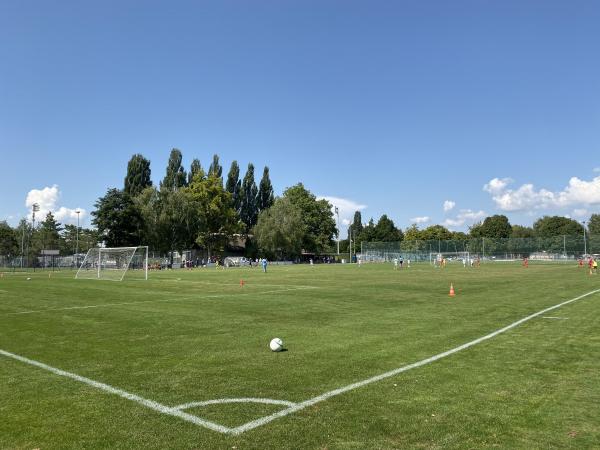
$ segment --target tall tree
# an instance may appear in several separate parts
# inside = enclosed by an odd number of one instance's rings
[[[380,217],[378,222],[375,226],[374,233],[374,237],[376,241],[383,242],[394,242],[401,241],[404,236],[402,231],[395,227],[394,222],[390,219],[385,214]]]
[[[231,164],[227,179],[225,190],[231,194],[232,201],[232,205],[234,209],[238,214],[240,213],[241,199],[241,181],[239,177],[239,167],[238,162],[234,160]]]
[[[441,225],[433,225],[428,227],[421,231],[421,235],[423,240],[448,240],[452,238],[452,233],[448,229]]]
[[[212,174],[205,178],[195,178],[192,183],[185,191],[192,204],[195,214],[199,221],[195,237],[196,244],[207,249],[209,258],[216,250],[221,250],[234,234],[240,231],[240,226],[237,215],[232,206],[231,195],[224,188],[221,180]]]
[[[257,224],[253,230],[254,237],[260,252],[265,255],[270,259],[293,259],[300,255],[305,232],[305,226],[302,216],[302,211],[287,198],[278,198],[271,207],[260,212],[258,218]]]
[[[190,168],[190,170],[188,174],[188,186],[192,181],[195,175],[198,174],[202,177],[205,177],[205,173],[203,169],[199,160],[199,159],[195,158],[192,162]]]
[[[362,216],[360,211],[355,211],[352,224],[351,225],[353,232],[357,234],[359,236],[363,229],[362,219]]]
[[[262,211],[269,208],[274,202],[274,193],[272,185],[270,180],[269,173],[269,169],[266,165],[264,168],[262,177],[259,186],[257,204],[258,210]]]
[[[40,223],[38,235],[40,250],[45,249],[49,249],[58,250],[60,247],[60,233],[62,230],[61,224],[57,222],[52,213],[48,212],[44,220]]]
[[[516,225],[512,225],[512,229],[510,237],[513,238],[531,238],[535,236],[535,234],[534,230],[530,227],[523,226],[514,224]]]
[[[255,182],[254,173],[254,167],[252,163],[248,163],[248,168],[243,180],[241,187],[240,210],[240,218],[246,225],[249,231],[256,223],[258,214],[257,203],[257,196],[258,190]]]
[[[512,231],[512,227],[508,219],[505,215],[493,215],[495,216],[486,217],[485,219],[478,229],[479,237],[492,238],[507,238],[511,235]]]
[[[159,249],[164,252],[170,252],[171,258],[171,263],[173,263],[173,251],[177,250],[181,253],[183,250],[192,246],[198,225],[198,218],[193,203],[187,194],[186,188],[179,190],[163,190],[159,193],[157,204],[158,215],[156,219]],[[192,183],[199,179],[197,176]]]
[[[151,177],[150,161],[140,154],[134,154],[128,162],[127,173],[124,182],[124,191],[132,197],[136,196],[145,188],[152,185]]]
[[[108,247],[135,246],[140,245],[140,234],[142,227],[142,219],[130,196],[122,191],[114,188],[108,190],[104,197],[99,198],[95,204],[95,210],[91,214],[93,217],[92,223],[97,227],[100,237]]]
[[[413,241],[422,240],[421,231],[422,230],[419,230],[417,225],[413,223],[413,224],[408,227],[404,233],[404,240],[407,241]]]
[[[213,159],[208,171],[208,176],[212,175],[218,179],[222,182],[222,167],[219,162],[219,157],[217,154],[213,154]]]
[[[5,256],[15,256],[20,253],[19,242],[17,238],[16,231],[5,221],[0,221],[0,255]]]
[[[588,222],[588,230],[590,234],[595,235],[600,235],[600,214],[592,214]]]
[[[165,176],[160,184],[161,190],[165,189],[176,190],[186,185],[186,173],[182,163],[182,152],[174,147],[171,151],[166,170]]]
[[[553,237],[567,235],[578,235],[583,233],[583,226],[578,222],[569,218],[558,216],[544,216],[536,221],[533,225],[533,228],[537,237]]]
[[[302,216],[306,231],[303,241],[303,249],[309,252],[321,253],[332,245],[334,236],[336,232],[336,227],[331,204],[325,199],[317,200],[315,195],[306,189],[301,182],[300,183],[285,190],[283,197],[286,198],[302,212]]]

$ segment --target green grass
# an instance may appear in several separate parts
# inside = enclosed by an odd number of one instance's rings
[[[574,265],[531,265],[527,270],[517,264],[491,263],[471,269],[451,265],[442,271],[423,264],[395,272],[390,265],[342,265],[270,267],[267,274],[252,268],[152,272],[150,280],[117,282],[73,279],[73,272],[6,273],[0,280],[0,349],[107,384],[168,406],[224,398],[256,397],[299,402],[453,348],[487,334],[528,315],[600,287],[600,276],[591,276]],[[78,382],[0,355],[0,449],[122,448],[227,449],[504,448],[597,448],[600,441],[600,292],[548,313],[568,320],[535,318],[501,335],[443,359],[326,400],[239,435],[228,435],[212,431]],[[277,405],[234,403],[188,409],[188,413],[233,428],[285,408]],[[288,352],[272,353],[267,347],[272,337],[282,337]],[[450,281],[458,296],[448,297]]]

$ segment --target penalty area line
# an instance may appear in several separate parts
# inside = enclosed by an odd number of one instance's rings
[[[426,365],[476,345],[487,340],[491,339],[500,334],[510,330],[532,319],[551,311],[596,293],[600,292],[599,288],[569,300],[565,301],[532,314],[514,322],[506,326],[481,337],[444,352],[435,355],[417,362],[353,383],[327,392],[307,400],[298,403],[268,416],[263,417],[234,428],[230,431],[232,434],[237,435],[264,425],[277,419],[299,411],[315,404],[321,402],[330,398],[397,375],[403,372]]]

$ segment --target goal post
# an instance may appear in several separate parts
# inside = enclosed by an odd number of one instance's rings
[[[117,281],[121,281],[126,277],[129,279],[137,279],[148,280],[148,246],[139,246],[137,247],[127,247],[105,248],[98,247],[89,249],[75,276],[78,279],[101,279]]]

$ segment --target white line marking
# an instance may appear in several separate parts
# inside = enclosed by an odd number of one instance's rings
[[[173,409],[182,410],[198,407],[202,407],[215,404],[240,403],[256,403],[265,404],[282,405],[290,407],[296,405],[296,403],[288,401],[282,400],[278,400],[262,398],[224,398],[198,402],[192,402],[180,405],[173,407]]]
[[[97,308],[117,306],[141,304],[148,303],[171,302],[194,300],[198,300],[236,296],[256,294],[264,294],[281,293],[290,291],[303,290],[308,289],[305,287],[297,287],[293,288],[263,291],[243,292],[234,292],[227,294],[219,294],[204,296],[184,297],[180,298],[164,299],[151,300],[130,302],[112,303],[93,305],[76,306],[56,308],[50,308],[39,310],[31,310],[5,313],[0,316],[7,315],[18,315],[40,313],[56,311]]]
[[[440,353],[428,358],[393,370],[322,394],[307,400],[268,416],[263,417],[232,429],[231,433],[237,435],[266,424],[276,419],[301,410],[332,397],[382,380],[412,369],[420,367],[446,357],[490,339],[536,317],[593,294],[600,292],[600,289],[596,289],[585,294],[539,311],[491,333],[447,351]]]
[[[263,417],[234,428],[230,428],[186,413],[180,410],[184,405],[176,407],[170,407],[105,384],[68,372],[47,365],[0,349],[0,354],[51,372],[57,375],[67,377],[140,404],[163,414],[171,415],[218,432],[237,435],[266,424],[280,418],[301,410],[330,398],[382,380],[412,369],[420,367],[446,357],[490,339],[538,316],[596,293],[600,292],[599,288],[574,298],[544,309],[521,319],[491,333],[457,347],[422,360],[387,372],[322,394],[289,407],[271,415]]]
[[[205,420],[179,410],[139,396],[111,386],[107,384],[95,381],[91,379],[47,365],[43,363],[20,356],[0,349],[0,355],[2,355],[45,370],[57,375],[72,379],[95,388],[137,403],[163,414],[170,415],[209,429],[223,433],[231,433],[231,428]]]
[[[542,316],[542,318],[547,319],[553,319],[564,320],[568,320],[568,318],[564,317],[547,316]]]

